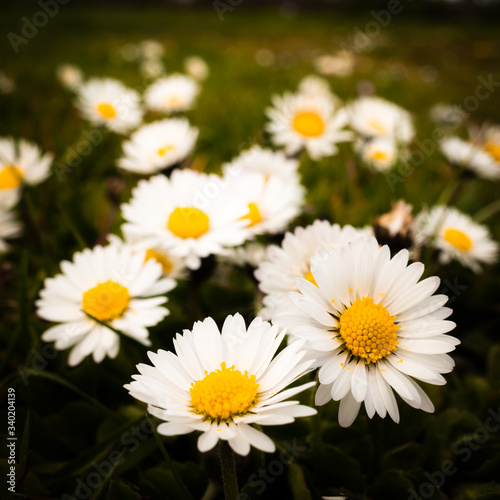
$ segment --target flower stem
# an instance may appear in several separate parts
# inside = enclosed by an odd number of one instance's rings
[[[223,440],[220,440],[219,445],[220,459],[224,494],[225,500],[237,500],[239,497],[239,492],[235,466],[234,453],[227,441]]]

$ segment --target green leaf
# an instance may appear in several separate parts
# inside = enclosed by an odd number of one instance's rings
[[[142,496],[137,492],[129,485],[121,481],[111,480],[107,491],[106,500],[141,500]]]
[[[289,484],[293,495],[293,500],[312,500],[311,494],[306,484],[304,473],[302,469],[298,464],[294,463],[290,463],[288,467],[289,468],[288,477]]]
[[[413,443],[407,443],[401,446],[391,450],[384,455],[382,459],[382,469],[394,469],[399,470],[412,469],[421,466],[423,466],[428,452],[426,447],[417,443],[411,442]]]

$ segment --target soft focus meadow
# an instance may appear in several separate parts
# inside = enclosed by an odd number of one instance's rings
[[[416,7],[397,2],[315,7],[288,2],[253,10],[243,2],[214,2],[205,6],[86,7],[54,1],[49,5],[27,1],[0,17],[0,167],[1,435],[2,498],[43,499],[378,499],[500,499],[500,407],[499,274],[500,208],[500,45],[496,5],[427,3]]]

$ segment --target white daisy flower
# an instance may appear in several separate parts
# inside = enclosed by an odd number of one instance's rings
[[[202,453],[211,450],[220,439],[226,441],[237,454],[248,455],[251,445],[265,452],[275,452],[275,444],[269,437],[251,425],[279,425],[291,423],[297,418],[316,414],[316,410],[287,399],[313,386],[313,382],[286,389],[291,384],[310,370],[311,361],[303,361],[304,353],[299,342],[285,348],[273,359],[286,333],[257,318],[247,328],[241,314],[226,317],[221,333],[211,317],[195,323],[192,331],[184,330],[183,335],[178,334],[174,340],[175,353],[161,350],[156,353],[150,352],[149,357],[154,366],[139,364],[137,368],[141,374],[133,376],[134,381],[124,386],[132,396],[148,404],[148,411],[164,422],[158,426],[158,433],[169,436],[201,431],[198,441],[198,448]]]
[[[331,97],[335,98],[331,92],[329,82],[324,78],[320,77],[316,75],[308,75],[302,79],[299,83],[298,88],[299,93],[304,94],[310,95],[314,97],[321,96]]]
[[[281,151],[273,151],[256,145],[243,152],[231,162],[223,166],[223,173],[228,176],[236,176],[243,172],[257,172],[261,173],[267,177],[279,177],[285,180],[298,177],[298,160],[286,157]]]
[[[255,241],[251,241],[243,245],[227,250],[221,260],[224,262],[228,262],[234,265],[242,267],[248,265],[252,267],[258,267],[261,262],[266,259],[267,253],[267,247],[263,244]]]
[[[172,74],[172,75],[158,79],[146,89],[144,99],[147,108],[158,112],[169,113],[185,111],[191,109],[199,92],[199,86],[195,79],[188,76],[180,74]]]
[[[164,53],[165,53],[165,49],[162,43],[158,41],[150,39],[142,40],[139,45],[139,49],[143,57],[147,59],[157,59],[163,57]]]
[[[173,255],[166,249],[158,245],[156,241],[142,237],[133,233],[127,232],[125,226],[122,226],[123,240],[115,235],[109,235],[108,238],[109,243],[115,245],[127,245],[131,247],[133,252],[140,252],[145,253],[145,261],[152,259],[158,262],[161,266],[163,271],[162,276],[176,280],[176,279],[185,277],[186,266],[183,260]]]
[[[17,141],[10,137],[8,138],[0,138],[0,207],[6,208],[10,208],[18,202],[20,195],[20,189],[23,184],[30,185],[34,185],[40,183],[48,177],[50,173],[50,168],[54,156],[50,153],[43,154],[38,146],[24,139]]]
[[[139,182],[129,203],[122,206],[122,214],[127,223],[123,227],[123,231],[138,236],[149,238],[162,248],[167,249],[172,255],[184,260],[189,269],[198,269],[202,258],[223,252],[225,247],[240,245],[250,235],[246,228],[247,222],[244,218],[248,212],[248,205],[237,198],[222,178],[216,175],[208,175],[192,170],[175,170],[169,179],[162,175],[156,176]]]
[[[85,119],[95,125],[104,125],[114,132],[121,133],[126,133],[135,128],[141,123],[143,114],[140,104],[140,96],[136,91],[128,88],[119,81],[111,78],[91,78],[78,88],[76,104]]]
[[[355,145],[355,149],[363,162],[375,171],[384,172],[392,168],[397,163],[399,156],[398,146],[392,138],[382,137],[384,138],[376,138],[367,141],[362,139],[358,140]]]
[[[272,140],[275,145],[284,147],[285,151],[288,155],[293,155],[304,148],[312,159],[317,160],[323,157],[336,154],[338,150],[335,143],[351,140],[351,132],[342,129],[347,123],[347,116],[344,110],[338,110],[334,99],[329,96],[313,96],[306,94],[298,94],[286,93],[282,96],[272,96],[273,107],[265,110],[270,120],[266,127],[272,136]]]
[[[140,71],[143,76],[150,79],[156,79],[165,74],[166,70],[164,65],[162,61],[157,59],[145,59],[140,65]]]
[[[72,262],[66,261],[61,262],[62,274],[45,280],[44,287],[37,302],[38,314],[43,319],[61,323],[43,332],[42,339],[47,342],[55,342],[55,349],[62,350],[72,347],[68,362],[71,367],[77,365],[90,353],[97,364],[107,356],[114,358],[118,353],[120,341],[117,330],[145,345],[150,345],[147,327],[156,325],[170,312],[162,306],[168,299],[160,295],[172,289],[176,285],[173,279],[162,279],[162,267],[153,260],[145,260],[145,252],[134,252],[129,245],[110,245],[106,247],[99,246],[75,253]]]
[[[478,145],[492,158],[495,163],[498,170],[500,171],[500,125],[494,125],[486,123],[479,127],[471,127],[470,133],[471,141]]]
[[[411,116],[407,111],[393,103],[378,97],[360,97],[347,107],[350,125],[360,136],[367,138],[386,137],[402,143],[409,143],[413,138],[415,134]]]
[[[82,70],[78,67],[74,65],[70,64],[64,64],[57,67],[57,77],[60,83],[66,88],[72,91],[77,90],[79,86],[83,83],[84,77]]]
[[[308,341],[304,347],[321,367],[318,374],[320,384],[314,401],[320,406],[331,400],[340,400],[339,422],[342,427],[350,426],[356,417],[363,401],[369,418],[377,412],[382,419],[388,413],[395,422],[399,422],[399,412],[393,389],[411,406],[429,412],[434,411],[433,403],[412,378],[436,385],[443,385],[446,381],[441,374],[450,372],[455,364],[447,353],[455,349],[460,340],[444,334],[455,328],[455,322],[444,320],[452,313],[451,309],[443,307],[448,299],[445,295],[433,295],[440,283],[439,277],[431,277],[417,283],[425,268],[419,261],[408,266],[408,250],[402,250],[391,259],[389,247],[379,247],[375,237],[356,241],[332,252],[320,254],[312,259],[311,270],[316,286],[301,277],[295,281],[300,293],[290,292],[290,298],[301,312],[276,314],[273,319],[287,326],[289,335]]]
[[[297,175],[286,179],[277,176],[269,177],[259,172],[243,172],[229,180],[228,185],[236,197],[247,205],[247,212],[243,219],[247,221],[249,232],[253,235],[269,233],[273,234],[283,231],[287,226],[300,212],[304,202],[305,188],[300,183]]]
[[[186,118],[173,118],[153,122],[142,126],[131,135],[122,145],[123,155],[117,162],[118,166],[127,170],[143,174],[152,174],[183,161],[193,150],[198,134],[198,129],[191,126]]]
[[[453,165],[464,168],[472,172],[480,178],[491,179],[496,179],[500,178],[500,168],[496,164],[492,156],[486,151],[471,142],[466,141],[457,137],[449,137],[441,141],[440,146],[443,153],[448,161]]]
[[[429,244],[439,250],[439,260],[441,264],[446,264],[452,260],[458,260],[463,265],[470,268],[475,272],[481,272],[481,264],[492,264],[496,262],[498,257],[499,245],[491,239],[488,229],[484,226],[475,222],[472,218],[452,207],[439,206],[434,207],[429,211],[423,211],[414,219],[414,232],[417,245]]]
[[[290,291],[298,291],[294,281],[298,277],[304,278],[314,283],[310,267],[312,258],[318,250],[330,251],[359,238],[364,238],[373,235],[371,228],[363,229],[357,229],[349,225],[342,227],[337,224],[332,224],[327,221],[316,220],[313,224],[306,227],[297,227],[293,233],[286,233],[281,246],[272,245],[267,248],[267,258],[259,265],[254,274],[259,283],[259,289],[267,295],[263,299],[264,308],[258,314],[265,319],[270,319],[279,312],[293,310],[294,306],[288,295]]]
[[[439,124],[457,127],[462,124],[467,117],[467,112],[463,110],[460,106],[454,105],[450,105],[443,103],[437,103],[430,109],[429,114],[432,121]]]
[[[5,240],[19,236],[22,228],[20,223],[17,219],[16,215],[12,211],[4,209],[0,207],[0,253],[6,252],[9,248],[9,246]]]
[[[209,68],[206,62],[201,57],[197,56],[191,56],[186,58],[184,62],[184,67],[187,74],[193,78],[200,81],[204,80],[208,77],[209,73]]]

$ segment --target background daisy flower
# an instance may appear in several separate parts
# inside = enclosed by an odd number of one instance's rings
[[[190,56],[185,59],[184,64],[184,68],[187,74],[191,77],[197,80],[201,81],[206,79],[209,75],[209,67],[205,60],[198,56]]]
[[[463,265],[470,268],[476,273],[481,271],[481,264],[492,264],[497,261],[499,248],[498,243],[492,240],[486,226],[477,223],[469,216],[452,207],[447,207],[441,205],[433,207],[430,211],[423,211],[414,219],[414,232],[417,245],[430,245],[439,250],[439,260],[441,264],[446,264],[453,260],[457,260]]]
[[[375,138],[371,140],[358,140],[355,145],[355,149],[364,163],[376,171],[383,172],[392,168],[397,162],[400,156],[396,142],[391,138]]]
[[[78,87],[76,105],[84,118],[94,125],[104,125],[112,131],[119,133],[126,133],[135,128],[141,123],[143,114],[140,104],[140,96],[136,91],[128,88],[120,81],[110,78],[92,78]]]
[[[357,229],[349,225],[342,227],[337,224],[332,224],[327,221],[316,220],[313,224],[306,227],[296,227],[293,233],[289,232],[286,233],[281,246],[272,245],[267,248],[267,258],[261,262],[254,274],[259,283],[260,290],[266,294],[263,299],[263,307],[258,314],[265,319],[270,319],[279,312],[288,311],[295,308],[288,295],[290,291],[298,291],[294,279],[301,277],[314,282],[310,266],[313,255],[320,249],[330,251],[358,238],[372,235],[372,229]]]
[[[120,340],[117,330],[145,345],[150,345],[147,327],[154,326],[170,313],[167,308],[161,307],[168,299],[161,295],[175,287],[173,279],[162,279],[162,267],[155,260],[146,260],[145,252],[134,252],[129,245],[110,245],[106,247],[99,246],[75,253],[72,262],[66,261],[61,262],[62,273],[45,280],[44,287],[40,293],[40,299],[36,302],[38,315],[45,320],[61,323],[43,332],[42,339],[47,342],[55,342],[55,349],[62,350],[72,347],[68,361],[69,366],[76,366],[90,353],[97,364],[107,356],[115,358],[119,350]]]
[[[122,145],[123,155],[117,162],[118,167],[138,173],[147,174],[155,173],[182,161],[192,152],[198,136],[198,129],[191,127],[187,119],[183,118],[174,118],[157,121],[144,125],[133,133]]]
[[[415,133],[410,113],[399,106],[382,98],[372,96],[366,97],[359,98],[347,106],[347,112],[349,119],[349,123],[353,130],[364,138],[386,137],[407,144],[413,139]]]
[[[15,213],[7,209],[0,208],[0,254],[5,252],[10,248],[5,240],[19,236],[21,231],[22,227],[15,214]]]
[[[175,170],[169,179],[161,175],[140,181],[132,193],[132,198],[128,204],[122,205],[122,213],[126,223],[123,227],[123,231],[132,233],[136,236],[147,237],[179,258],[184,260],[188,268],[197,269],[201,263],[201,259],[210,255],[223,253],[225,247],[240,245],[250,234],[246,228],[247,222],[243,219],[248,213],[248,205],[240,200],[220,176],[203,174],[193,170]]]
[[[21,192],[20,190],[23,184],[30,185],[38,184],[44,180],[49,176],[53,157],[52,153],[42,153],[38,146],[24,139],[21,139],[17,141],[9,137],[7,138],[0,138],[0,206],[6,208],[10,208],[18,202]]]
[[[494,158],[486,151],[477,145],[457,137],[450,137],[440,141],[440,147],[447,160],[453,165],[457,167],[462,167],[475,174],[477,177],[482,178],[495,180],[500,178],[500,168],[495,162]]]
[[[451,309],[443,307],[448,299],[445,295],[433,295],[440,283],[439,278],[433,277],[418,281],[424,270],[423,263],[408,264],[409,251],[403,250],[391,259],[389,247],[379,247],[375,237],[355,241],[330,253],[312,258],[311,271],[316,284],[299,277],[296,281],[299,292],[290,292],[290,298],[300,311],[293,314],[281,313],[272,318],[286,326],[290,335],[308,341],[304,347],[320,366],[318,375],[320,384],[315,399],[317,406],[332,400],[340,401],[339,422],[342,427],[350,426],[356,417],[363,402],[369,419],[377,413],[384,418],[388,413],[395,422],[399,422],[399,412],[393,390],[412,407],[431,412],[435,409],[429,398],[412,378],[436,385],[442,385],[446,382],[441,374],[450,372],[455,364],[447,353],[455,349],[458,339],[444,334],[455,328],[455,323],[445,319],[452,313]]]
[[[174,340],[175,353],[160,350],[156,353],[148,353],[153,366],[142,364],[137,365],[140,375],[133,376],[134,381],[124,386],[132,396],[148,404],[148,412],[165,422],[158,426],[158,433],[169,436],[201,431],[198,441],[198,449],[202,452],[210,451],[220,440],[227,441],[233,450],[240,455],[248,455],[251,445],[265,452],[274,452],[275,444],[268,436],[250,424],[279,425],[293,422],[295,418],[314,415],[316,410],[287,399],[313,386],[316,382],[309,382],[296,387],[286,388],[310,370],[312,361],[303,361],[304,352],[300,350],[300,342],[285,348],[273,359],[286,333],[256,317],[247,329],[242,315],[227,316],[221,331],[211,317],[195,323],[192,330],[184,330],[183,335],[178,334]]]
[[[82,70],[77,66],[70,64],[63,64],[58,66],[56,74],[59,81],[64,87],[72,91],[76,91],[81,84],[82,84],[84,80],[84,76]]]
[[[197,81],[190,77],[182,74],[172,74],[172,75],[161,78],[156,81],[146,89],[144,97],[145,103],[147,108],[153,111],[166,113],[181,112],[191,109],[200,90]]]
[[[273,96],[272,101],[273,107],[267,109],[266,113],[270,121],[265,128],[271,134],[273,143],[278,146],[284,147],[286,154],[293,155],[304,148],[312,159],[317,160],[323,157],[336,154],[338,150],[335,143],[351,140],[351,132],[342,129],[347,123],[347,116],[342,109],[338,110],[334,99],[328,95],[313,96],[309,94],[293,94],[288,92],[281,96]]]

